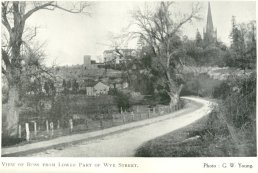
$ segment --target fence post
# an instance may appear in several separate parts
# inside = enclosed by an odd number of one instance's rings
[[[60,122],[61,121],[57,120],[57,129],[60,129]]]
[[[136,113],[138,113],[138,104],[136,107]]]
[[[30,134],[29,127],[29,123],[25,123],[26,139],[26,141],[29,141],[30,139]]]
[[[122,115],[123,119],[123,123],[125,124],[125,114],[123,113]]]
[[[34,125],[34,134],[36,137],[37,133],[37,125],[36,121],[33,121]]]
[[[100,128],[103,129],[103,122],[101,117],[100,122]]]
[[[21,138],[21,125],[19,123],[18,128],[18,138]]]
[[[150,118],[150,107],[148,110],[148,118]]]
[[[114,115],[112,113],[112,126],[114,126]]]
[[[46,129],[47,133],[49,133],[49,129],[48,120],[46,120]]]
[[[51,136],[55,135],[54,134],[54,125],[52,121],[50,124]]]
[[[72,119],[69,119],[70,131],[71,133],[73,130],[73,123]]]
[[[153,113],[154,117],[156,112],[155,111],[155,107],[153,107]]]
[[[88,121],[89,120],[85,119],[85,124],[87,130],[88,128]]]
[[[132,121],[136,121],[135,120],[134,112],[131,112],[132,116]]]
[[[157,116],[161,115],[160,114],[160,111],[158,106],[156,112],[157,112]]]

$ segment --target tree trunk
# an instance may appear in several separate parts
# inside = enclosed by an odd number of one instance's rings
[[[3,123],[7,123],[5,125],[6,129],[3,130],[4,135],[6,135],[10,137],[17,137],[18,133],[18,129],[19,113],[19,109],[17,104],[19,99],[18,88],[16,85],[11,85],[9,89],[8,101],[8,105],[7,109],[8,109],[6,117],[6,122]]]
[[[177,105],[179,101],[180,96],[179,98],[179,96],[181,91],[183,87],[183,85],[180,85],[176,93],[175,91],[174,93],[172,92],[169,93],[170,101],[169,107],[170,105],[170,110],[173,110],[173,107]]]
[[[18,132],[19,110],[19,104],[18,106],[19,98],[19,87],[21,71],[21,67],[20,60],[21,62],[20,52],[22,41],[22,35],[25,22],[21,20],[19,15],[15,14],[14,15],[14,28],[13,28],[11,33],[9,33],[10,35],[10,41],[9,45],[11,52],[10,64],[6,64],[6,70],[7,74],[6,77],[8,82],[9,90],[8,100],[7,111],[5,126],[6,128],[3,133],[9,137],[18,137]]]
[[[175,83],[175,82],[172,78],[168,70],[166,73],[166,75],[168,80],[169,88],[170,92],[169,90],[168,94],[170,98],[170,108],[171,108],[176,105],[179,101],[179,96],[183,87],[183,84],[180,84],[179,88]]]

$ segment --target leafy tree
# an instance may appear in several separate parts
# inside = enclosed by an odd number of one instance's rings
[[[255,66],[256,62],[256,22],[252,21],[247,24],[243,23],[241,24],[237,24],[235,18],[236,17],[232,17],[232,30],[230,36],[232,41],[231,44],[230,49],[227,55],[228,60],[227,61],[227,65],[243,69],[253,69],[257,66]]]
[[[121,107],[123,111],[124,111],[128,110],[131,106],[129,98],[130,98],[129,95],[126,94],[117,90],[116,89],[115,97],[115,101],[119,110],[121,110]]]
[[[63,78],[62,86],[64,89],[65,90],[66,86],[67,88],[66,82],[65,78],[64,80]]]
[[[47,95],[51,94],[50,93],[50,86],[48,82],[45,82],[44,84],[44,88],[46,92]]]
[[[202,47],[202,38],[200,33],[198,29],[197,31],[195,41],[196,46],[198,47]]]
[[[79,85],[76,79],[74,79],[72,85],[72,91],[75,93],[77,93],[79,89]]]
[[[72,86],[71,80],[68,80],[66,84],[68,90],[70,90]]]

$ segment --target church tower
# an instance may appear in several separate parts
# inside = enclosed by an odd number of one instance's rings
[[[213,24],[211,11],[210,2],[208,2],[208,12],[207,17],[206,30],[205,32],[205,28],[203,32],[204,43],[207,44],[211,44],[216,42],[217,40],[217,30],[215,29],[214,28]]]

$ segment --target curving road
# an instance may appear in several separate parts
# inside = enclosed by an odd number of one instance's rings
[[[188,104],[185,109],[175,112],[170,114],[168,119],[156,122],[143,126],[120,132],[95,139],[90,140],[79,143],[78,144],[56,149],[49,149],[45,151],[28,155],[26,156],[47,157],[52,157],[50,156],[59,157],[110,157],[129,157],[134,156],[135,150],[141,145],[145,142],[173,131],[190,124],[201,118],[206,115],[211,111],[211,102],[200,98],[188,97],[182,97],[185,99],[193,101]]]

